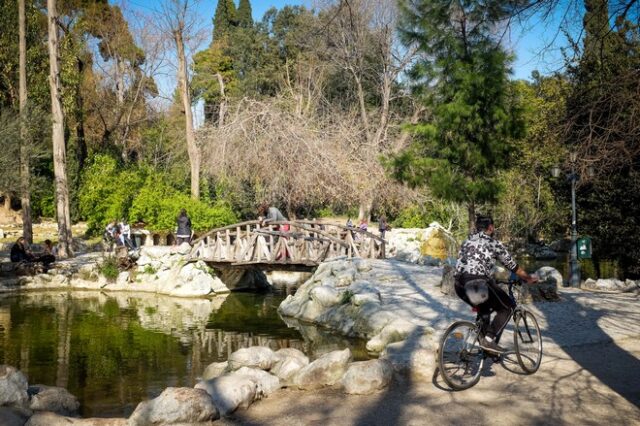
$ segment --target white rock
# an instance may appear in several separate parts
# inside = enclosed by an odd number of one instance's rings
[[[376,293],[362,293],[354,294],[351,299],[351,303],[356,306],[360,306],[370,302],[375,303],[381,303],[381,297],[379,292]]]
[[[293,378],[293,384],[302,389],[315,389],[336,384],[344,374],[352,355],[349,349],[331,352],[319,358],[301,369]]]
[[[436,367],[435,349],[431,347],[422,347],[418,345],[407,344],[406,342],[397,342],[388,345],[381,355],[381,359],[387,359],[391,364],[397,373],[421,381],[427,381],[431,380]]]
[[[132,426],[141,426],[153,424],[161,424],[194,423],[212,421],[219,417],[218,411],[211,398],[204,389],[180,388],[168,387],[157,398],[147,401],[141,402],[129,418],[129,424]]]
[[[545,281],[554,282],[558,288],[563,286],[563,278],[559,271],[552,267],[545,266],[540,268],[536,271],[534,275],[538,276],[541,281]]]
[[[0,365],[0,406],[24,406],[28,401],[28,397],[27,390],[28,386],[27,379],[23,373],[12,366],[6,365]]]
[[[145,254],[143,254],[137,259],[136,264],[139,266],[143,267],[152,263],[152,259],[148,256]]]
[[[83,419],[63,416],[49,412],[41,412],[33,415],[24,426],[128,426],[128,420],[123,418],[89,418]]]
[[[218,377],[222,375],[228,371],[228,360],[223,362],[216,362],[212,363],[207,366],[202,374],[202,380],[209,380]]]
[[[118,276],[116,280],[116,284],[121,286],[125,286],[129,284],[129,272],[127,271],[123,271],[118,274]]]
[[[189,243],[185,242],[184,242],[176,249],[176,253],[180,255],[187,255],[190,253],[192,248]]]
[[[282,348],[275,352],[277,356],[281,359],[286,358],[295,358],[299,360],[305,364],[305,365],[309,363],[309,358],[301,351],[297,349],[293,348]]]
[[[247,348],[243,348],[231,354],[228,359],[229,367],[230,370],[236,370],[242,367],[258,368],[264,370],[268,370],[278,361],[278,357],[269,347],[256,346]]]
[[[270,371],[270,372],[276,376],[284,383],[289,383],[294,376],[304,367],[309,363],[305,363],[297,358],[291,357],[287,357],[277,363]]]
[[[282,387],[279,378],[260,369],[254,368],[242,367],[231,374],[235,376],[239,375],[247,377],[254,381],[256,384],[256,394],[254,400],[257,400],[268,396]]]
[[[160,259],[171,254],[173,250],[171,246],[154,246],[148,247],[146,246],[141,249],[140,255],[141,257],[145,256],[151,259]]]
[[[40,384],[28,387],[31,394],[30,404],[29,409],[36,411],[48,411],[67,416],[71,416],[76,415],[80,405],[76,397],[70,393],[64,388],[60,387],[48,386]]]
[[[361,395],[373,393],[388,386],[392,378],[392,366],[386,359],[375,359],[367,361],[357,362],[350,364],[346,372],[341,381],[343,387],[346,393],[351,394],[359,394]]]
[[[376,335],[366,343],[366,349],[371,352],[379,353],[390,343],[391,343],[403,340],[418,328],[418,326],[406,320],[398,318],[389,323]]]
[[[221,415],[225,416],[232,413],[238,408],[246,408],[254,401],[256,394],[257,386],[254,380],[246,376],[229,374],[213,379],[200,382],[194,387],[197,389],[204,389],[211,397],[214,403]]]
[[[596,282],[596,288],[600,290],[611,291],[615,291],[623,289],[625,285],[623,281],[616,279],[598,279]]]
[[[324,307],[330,307],[341,303],[342,297],[342,292],[332,287],[324,286],[317,286],[310,291],[310,295],[312,299]]]

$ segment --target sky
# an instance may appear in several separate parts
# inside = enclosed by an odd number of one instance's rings
[[[564,35],[558,34],[558,22],[553,19],[545,24],[535,17],[527,21],[525,25],[514,24],[511,31],[506,36],[506,44],[516,56],[512,67],[513,79],[530,79],[532,71],[537,70],[542,74],[549,74],[562,69],[563,61],[559,46],[565,43]],[[311,8],[312,0],[251,0],[254,20],[261,20],[265,12],[272,7],[281,8],[287,5],[304,5]],[[202,26],[208,35],[209,39],[204,41],[202,47],[209,45],[212,27],[212,20],[218,0],[193,0]],[[114,3],[122,4],[127,8],[147,13],[158,8],[158,0],[114,0]],[[161,77],[159,83],[161,92],[171,93],[176,84],[170,79]],[[237,6],[238,0],[235,0]]]

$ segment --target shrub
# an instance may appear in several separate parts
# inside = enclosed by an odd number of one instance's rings
[[[115,280],[119,274],[119,270],[116,258],[114,257],[107,257],[104,261],[99,268],[100,273],[106,278],[110,280]]]

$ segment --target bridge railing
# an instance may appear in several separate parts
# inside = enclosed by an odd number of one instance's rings
[[[238,264],[265,263],[287,263],[314,266],[329,258],[339,256],[371,258],[385,258],[385,240],[369,232],[336,224],[328,224],[311,221],[283,221],[262,223],[256,220],[244,222],[211,230],[194,241],[191,257],[211,262]]]

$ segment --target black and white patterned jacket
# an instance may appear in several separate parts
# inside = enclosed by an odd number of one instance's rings
[[[462,244],[456,265],[456,274],[467,274],[491,277],[493,269],[497,259],[508,269],[514,272],[518,267],[518,265],[501,242],[482,232],[479,232],[472,235]]]

